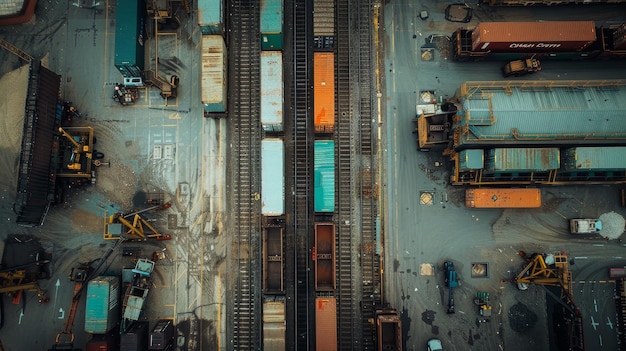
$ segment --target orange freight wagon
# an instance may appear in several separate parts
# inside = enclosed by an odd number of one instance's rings
[[[537,208],[541,207],[541,189],[529,188],[488,189],[480,188],[478,189],[467,189],[465,202],[467,207],[474,208]]]
[[[338,349],[337,344],[337,331],[336,300],[334,297],[317,297],[315,301],[316,337],[316,351],[335,351]]]
[[[314,121],[316,133],[332,133],[334,129],[335,111],[335,100],[334,53],[330,52],[314,52]]]

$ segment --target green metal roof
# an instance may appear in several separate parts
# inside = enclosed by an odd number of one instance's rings
[[[314,152],[314,206],[315,212],[334,212],[335,206],[335,169],[334,146],[334,141],[328,140],[320,140],[315,141]]]

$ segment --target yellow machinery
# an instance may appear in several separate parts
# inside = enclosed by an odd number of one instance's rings
[[[140,214],[153,210],[164,210],[172,206],[169,202],[161,205],[157,205],[141,210],[125,214],[120,212],[107,216],[105,213],[104,224],[104,240],[115,240],[122,239],[126,241],[137,240],[147,240],[149,237],[157,240],[170,240],[172,235],[163,234],[152,225]]]
[[[83,287],[86,283],[89,275],[89,267],[85,266],[86,267],[73,268],[69,276],[70,280],[74,282],[74,288],[72,296],[72,303],[69,312],[67,321],[66,321],[64,330],[57,334],[55,341],[55,344],[52,348],[52,350],[72,350],[75,336],[72,330],[73,325],[76,315]]]
[[[74,147],[71,157],[69,159],[69,163],[66,165],[67,169],[76,171],[81,170],[82,166],[80,161],[81,154],[85,154],[87,158],[91,158],[90,147],[91,149],[91,143],[87,140],[89,136],[81,135],[78,137],[78,141],[63,128],[59,127],[59,131],[65,138],[71,142]]]

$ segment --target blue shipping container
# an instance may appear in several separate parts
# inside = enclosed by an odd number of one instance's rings
[[[261,46],[262,50],[281,50],[283,46],[283,37],[282,33],[283,21],[283,0],[261,0],[261,18],[260,22],[261,42]]]
[[[198,0],[198,22],[202,35],[221,34],[223,29],[223,15],[222,0]]]
[[[467,150],[463,150],[459,152],[459,170],[463,171],[484,169],[484,151],[481,149],[469,149]]]
[[[626,170],[626,147],[614,146],[616,147],[577,147],[564,150],[563,168],[566,170],[612,170],[617,171]]]
[[[115,66],[120,72],[122,76],[127,78],[142,77],[142,73],[145,63],[145,49],[144,45],[146,39],[144,35],[145,29],[144,19],[145,13],[145,5],[143,0],[117,0],[116,5],[116,24],[115,47],[115,58],[114,62]]]
[[[277,138],[267,139],[262,140],[261,151],[261,180],[262,184],[261,190],[262,210],[262,214],[268,216],[276,216],[284,214],[284,145],[282,140]]]
[[[279,132],[283,130],[282,124],[283,122],[283,71],[282,52],[278,51],[261,52],[261,120],[263,128],[266,132]]]
[[[87,291],[85,321],[85,332],[95,334],[102,334],[106,333],[114,327],[119,320],[119,310],[120,282],[118,277],[110,276],[100,276],[88,282]]]
[[[316,140],[314,147],[314,208],[315,212],[334,212],[335,208],[335,168],[334,145],[334,141],[326,140]]]
[[[556,169],[560,168],[560,152],[558,148],[497,148],[488,151],[487,163],[486,170],[493,172],[526,171],[544,171]]]

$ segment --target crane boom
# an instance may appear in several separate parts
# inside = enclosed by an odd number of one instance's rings
[[[13,53],[21,59],[26,62],[29,63],[35,59],[34,57],[28,54],[12,44],[5,40],[0,38],[0,46],[4,47],[7,50]]]

